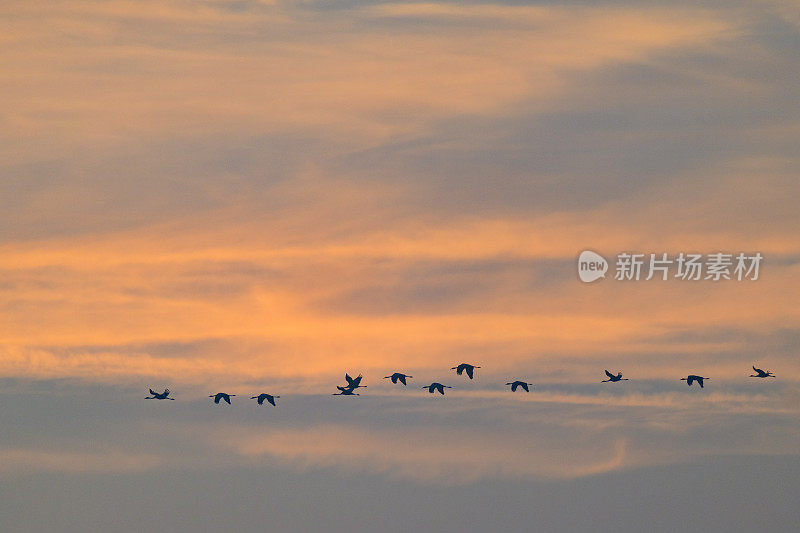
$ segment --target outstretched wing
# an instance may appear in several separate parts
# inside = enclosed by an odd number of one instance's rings
[[[267,396],[267,400],[271,405],[275,406],[275,400],[273,396]]]
[[[406,380],[406,376],[404,375],[400,375],[399,374],[398,379],[403,385],[407,385]]]
[[[612,378],[616,377],[615,375],[611,374],[608,370],[604,370],[606,375],[610,378]]]
[[[520,386],[527,392],[529,392],[528,384],[526,383],[520,383]]]

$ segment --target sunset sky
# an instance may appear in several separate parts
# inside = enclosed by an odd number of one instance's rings
[[[800,523],[800,146],[800,6],[793,0],[528,2],[390,2],[293,0],[10,1],[0,9],[0,530],[29,532],[48,531],[436,531],[642,531],[797,531]],[[613,280],[614,258],[620,253],[761,253],[764,257],[757,281]],[[607,279],[582,284],[575,263],[582,250],[595,250],[611,262]],[[365,375],[361,397],[331,397],[346,373]],[[176,402],[143,401],[149,390],[169,387]],[[449,369],[463,361],[482,366],[471,381]],[[220,391],[237,394],[231,406],[215,406],[207,396]],[[413,375],[406,389],[382,379],[396,370]],[[248,399],[261,391],[281,395],[275,408]],[[452,386],[443,398],[420,389],[434,380]],[[508,391],[504,383],[519,379],[535,384],[530,393]],[[711,377],[703,390],[679,380],[689,373]],[[750,379],[751,365],[774,371],[777,379]],[[606,368],[631,380],[600,384]]]

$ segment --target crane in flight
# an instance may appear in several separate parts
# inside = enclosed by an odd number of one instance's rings
[[[691,386],[694,381],[696,381],[702,389],[704,386],[704,379],[711,379],[708,377],[704,377],[696,375],[689,375],[685,378],[681,378],[681,380],[683,380],[687,381],[687,386]]]
[[[628,380],[628,378],[622,378],[622,373],[620,372],[619,371],[617,375],[612,374],[607,370],[605,370],[605,374],[607,375],[609,379],[601,381],[604,382],[617,382],[623,380]]]
[[[534,385],[531,383],[525,383],[527,382],[516,380],[518,381],[509,382],[505,384],[507,385],[511,385],[511,390],[512,392],[516,392],[517,388],[522,388],[525,392],[529,392],[529,385]]]
[[[226,403],[231,404],[230,396],[237,396],[234,394],[229,394],[221,392],[215,394],[209,395],[210,398],[214,398],[214,402],[215,404],[219,404],[221,400],[224,400]]]
[[[391,379],[392,384],[397,384],[399,380],[403,385],[407,385],[406,380],[407,378],[411,378],[414,376],[407,375],[399,372],[395,372],[390,376],[385,376],[384,379]]]
[[[348,384],[346,387],[336,386],[340,391],[344,391],[348,390],[351,392],[356,389],[360,387],[368,387],[360,384],[363,377],[360,373],[356,378],[352,378],[347,372],[345,378]]]
[[[442,384],[437,382],[435,382],[427,386],[423,386],[422,389],[428,389],[429,393],[432,394],[436,391],[443,395],[445,394],[444,388],[453,388]]]
[[[473,375],[474,369],[482,367],[464,363],[462,363],[457,366],[450,369],[456,370],[457,375],[461,375],[465,370],[469,379],[473,379]]]
[[[168,397],[171,391],[169,389],[165,389],[163,393],[156,393],[153,389],[149,389],[149,391],[152,396],[148,397],[145,397],[145,399],[169,400],[176,400],[173,398]]]
[[[755,377],[760,378],[773,377],[774,379],[775,375],[770,371],[765,371],[754,366],[752,368],[756,373],[755,375],[751,375],[748,377]]]
[[[355,389],[349,389],[340,387],[336,387],[342,391],[338,393],[334,393],[331,395],[361,395],[352,391]]]
[[[262,393],[257,396],[250,398],[253,399],[257,399],[257,403],[262,406],[265,399],[269,403],[274,406],[276,406],[275,399],[281,396],[274,396],[266,393]]]

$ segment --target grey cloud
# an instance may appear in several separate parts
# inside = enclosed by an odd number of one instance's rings
[[[347,313],[382,315],[404,313],[448,313],[457,308],[461,312],[490,312],[502,306],[508,312],[507,298],[519,298],[575,280],[571,262],[556,260],[529,260],[494,258],[485,260],[395,262],[383,261],[370,270],[382,283],[357,287],[318,303],[322,308]],[[505,304],[495,303],[501,299]]]

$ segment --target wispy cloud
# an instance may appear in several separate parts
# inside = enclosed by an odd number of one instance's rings
[[[130,454],[112,451],[104,453],[90,452],[68,452],[56,450],[37,450],[28,448],[20,449],[0,448],[0,470],[7,472],[57,472],[80,473],[124,473],[139,472],[153,469],[159,466],[162,462],[161,458],[153,454]]]

